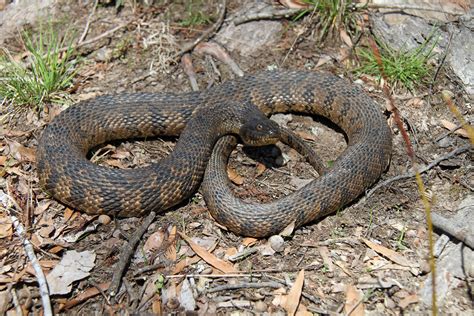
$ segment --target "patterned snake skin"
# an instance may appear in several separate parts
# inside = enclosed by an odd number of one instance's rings
[[[146,94],[126,94],[100,97],[71,107],[57,116],[45,130],[39,142],[37,153],[40,184],[57,199],[74,208],[92,214],[105,213],[124,217],[144,215],[151,211],[163,211],[186,199],[197,190],[215,142],[222,135],[230,133],[238,134],[250,143],[255,136],[245,135],[249,129],[242,129],[242,125],[247,125],[263,134],[273,134],[265,142],[276,143],[275,126],[262,118],[262,114],[247,104],[252,103],[266,115],[281,112],[295,112],[322,115],[340,126],[348,136],[348,147],[329,172],[293,194],[279,201],[255,209],[250,205],[228,197],[228,181],[221,170],[208,169],[204,195],[214,217],[232,230],[243,235],[262,236],[277,232],[294,220],[300,225],[335,210],[351,201],[377,180],[388,164],[391,150],[391,135],[379,106],[358,88],[333,75],[321,73],[300,71],[270,71],[239,78],[201,92]],[[172,154],[158,163],[142,168],[121,170],[103,167],[91,163],[85,156],[91,148],[112,140],[158,136],[176,136],[182,134]],[[219,149],[231,147],[232,143],[220,141],[211,161],[215,164],[226,162],[226,157],[218,153]],[[219,126],[224,119],[228,123],[242,120],[239,127]],[[229,212],[221,210],[230,206]]]

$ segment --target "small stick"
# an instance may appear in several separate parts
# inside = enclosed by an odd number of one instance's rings
[[[24,249],[35,271],[35,275],[37,279],[39,287],[43,308],[43,314],[47,316],[53,315],[53,311],[52,311],[47,282],[44,274],[42,269],[36,256],[32,245],[30,241],[26,238],[24,228],[23,226],[16,216],[10,215],[11,219],[17,235],[22,241]]]
[[[254,282],[246,283],[248,282],[237,284],[228,284],[220,286],[215,287],[207,290],[206,293],[213,293],[221,291],[232,290],[240,289],[245,288],[261,288],[265,287],[276,288],[276,289],[281,287],[281,284],[280,284],[276,282],[268,281],[270,282],[259,282],[261,283]]]
[[[461,123],[452,129],[451,129],[437,137],[434,142],[438,142],[444,138],[450,135],[458,130],[462,128],[466,125],[471,124],[467,122],[465,123]]]
[[[181,59],[181,63],[184,70],[184,71],[188,77],[193,91],[199,91],[199,86],[197,82],[196,76],[196,72],[194,71],[194,67],[193,67],[191,55],[188,53],[186,53],[182,55]]]
[[[205,40],[211,37],[222,25],[223,24],[226,11],[226,0],[223,0],[221,4],[219,5],[220,7],[220,12],[219,17],[216,23],[203,33],[197,38],[192,42],[184,46],[179,52],[174,55],[171,59],[174,59],[192,50],[196,45]]]
[[[411,10],[430,11],[450,14],[455,15],[460,15],[464,14],[458,11],[434,8],[427,7],[423,6],[404,4],[378,4],[372,3],[364,4],[360,3],[362,4],[356,4],[356,8],[360,8],[361,9],[365,7],[377,9],[391,9],[403,11],[404,10]]]
[[[467,145],[462,147],[458,148],[443,156],[439,157],[423,168],[417,171],[421,174],[429,170],[436,166],[443,161],[451,158],[467,151],[471,149],[471,145]],[[366,195],[366,197],[370,197],[374,192],[381,188],[395,181],[411,178],[415,176],[416,172],[412,171],[402,175],[396,176],[380,183],[370,190]]]
[[[237,64],[230,56],[223,47],[218,44],[214,42],[204,42],[198,44],[195,48],[195,52],[199,54],[206,54],[212,56],[216,58],[227,65],[236,75],[240,77],[244,76],[244,73]]]
[[[94,14],[98,5],[98,0],[95,0],[94,3],[92,10],[87,19],[85,27],[81,36],[78,41],[78,44],[82,43],[85,39],[88,33],[90,26],[91,21]]]
[[[112,278],[111,284],[108,292],[111,297],[115,296],[117,294],[121,284],[121,280],[125,270],[128,265],[129,261],[135,250],[136,246],[145,232],[156,217],[156,213],[152,211],[144,220],[142,224],[133,235],[132,235],[127,244],[122,251],[119,260]]]
[[[244,14],[242,16],[236,17],[233,21],[234,25],[239,25],[247,22],[259,20],[265,20],[274,19],[287,18],[301,11],[301,9],[292,9],[288,8],[284,9],[275,9],[267,7],[259,11],[256,11]]]

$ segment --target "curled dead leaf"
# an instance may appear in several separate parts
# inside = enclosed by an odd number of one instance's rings
[[[238,185],[242,185],[244,182],[244,178],[237,173],[233,168],[228,167],[227,169],[227,173],[229,178],[234,184]]]
[[[9,141],[8,143],[10,150],[11,155],[17,160],[23,162],[25,161],[30,162],[35,162],[36,160],[36,153],[34,149],[26,147],[19,143],[15,141]]]

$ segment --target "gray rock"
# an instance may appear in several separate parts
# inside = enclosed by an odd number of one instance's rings
[[[373,30],[376,37],[393,49],[398,50],[410,50],[418,47],[435,31],[434,26],[421,18],[400,14],[386,14],[384,15],[374,15],[372,18]],[[467,93],[471,96],[474,96],[474,58],[472,53],[474,50],[474,35],[472,30],[466,27],[461,24],[458,28],[452,25],[449,26],[449,32],[445,32],[440,29],[436,29],[435,35],[437,39],[437,43],[434,48],[434,52],[438,53],[436,58],[440,59],[448,47],[450,33],[454,34],[452,40],[446,62],[453,71],[461,80]],[[431,45],[427,45],[427,49],[431,48]],[[470,22],[464,25],[470,25]]]
[[[35,24],[40,18],[54,14],[57,8],[55,5],[56,1],[52,0],[30,0],[26,1],[16,1],[8,5],[7,6],[4,11],[0,11],[0,45],[3,45],[6,39],[19,35],[17,31],[27,24]]]

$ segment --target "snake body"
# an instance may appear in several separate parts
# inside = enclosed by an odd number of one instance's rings
[[[220,173],[208,172],[204,193],[207,203],[215,218],[237,232],[246,235],[262,236],[281,230],[292,216],[298,225],[305,223],[334,210],[351,201],[377,180],[386,167],[389,160],[391,149],[391,134],[378,105],[359,88],[334,75],[307,71],[268,71],[225,82],[206,91],[185,93],[131,94],[103,96],[72,107],[61,113],[45,130],[40,140],[37,153],[40,184],[57,199],[75,208],[92,214],[111,213],[121,216],[140,216],[152,210],[161,211],[179,203],[197,189],[216,137],[206,136],[216,122],[212,120],[193,120],[193,126],[183,133],[175,149],[186,154],[173,154],[159,163],[160,169],[155,166],[126,170],[111,169],[95,165],[86,159],[86,154],[92,147],[115,139],[142,138],[161,135],[172,136],[179,135],[195,113],[200,109],[213,113],[218,104],[254,104],[266,115],[282,112],[296,112],[324,116],[341,127],[348,137],[348,147],[329,172],[294,194],[262,211],[258,211],[239,201],[230,205],[234,213],[222,212],[221,203],[228,203],[227,178]],[[224,156],[217,154],[211,159],[213,163],[226,160]],[[219,142],[219,148],[229,148],[229,143]],[[192,151],[203,147],[207,149],[197,155]],[[243,115],[230,111],[228,115]]]

